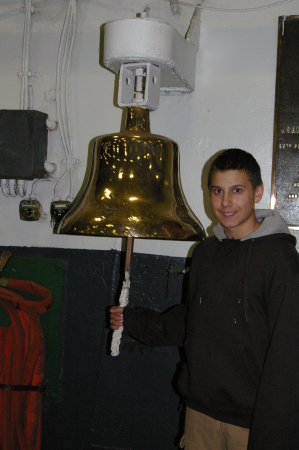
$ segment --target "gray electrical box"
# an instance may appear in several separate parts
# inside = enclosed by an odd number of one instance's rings
[[[47,114],[34,110],[0,110],[0,179],[23,179],[31,180],[37,178],[43,178],[45,174],[44,164],[47,157],[47,153],[48,131],[46,126]]]

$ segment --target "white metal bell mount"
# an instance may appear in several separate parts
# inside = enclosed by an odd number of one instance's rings
[[[136,85],[141,79],[133,83],[133,78],[136,74],[135,69],[142,68],[147,71],[148,87],[151,91],[148,98],[157,88],[159,72],[154,73],[156,67],[161,71],[160,86],[159,92],[169,94],[181,94],[193,92],[195,88],[195,76],[197,48],[189,40],[185,39],[180,33],[167,23],[156,19],[140,18],[118,20],[106,23],[104,27],[104,42],[103,61],[105,66],[117,74],[121,72],[121,92],[119,99],[123,106],[127,99],[133,99],[132,106],[137,104],[138,95],[132,95],[133,86],[136,94]],[[156,109],[155,101],[146,100],[140,96],[140,106]],[[146,101],[153,102],[146,105],[141,103]]]
[[[159,67],[149,63],[140,64],[122,64],[120,70],[118,97],[118,103],[120,107],[134,106],[138,106],[147,108],[151,110],[157,109],[159,104],[160,86],[161,71]]]

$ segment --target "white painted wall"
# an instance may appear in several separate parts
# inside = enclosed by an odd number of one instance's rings
[[[206,228],[211,226],[211,216],[203,197],[201,174],[204,164],[217,151],[231,147],[238,147],[252,152],[261,165],[265,188],[265,193],[261,207],[270,208],[270,202],[276,63],[278,17],[282,15],[296,15],[299,11],[298,0],[294,0],[282,5],[253,12],[234,13],[202,10],[200,48],[197,58],[196,91],[186,96],[161,97],[159,109],[151,114],[151,131],[166,136],[179,143],[181,155],[181,179],[184,192],[190,206]],[[101,25],[111,20],[134,17],[149,5],[151,17],[167,21],[183,35],[186,33],[194,9],[181,4],[181,16],[172,16],[168,0],[77,0],[77,28],[71,65],[69,89],[75,157],[81,160],[81,165],[76,167],[75,180],[75,192],[79,190],[84,176],[89,141],[95,136],[120,130],[122,110],[114,104],[115,90],[115,75],[99,64],[100,34]],[[121,249],[121,239],[52,235],[49,210],[53,195],[54,183],[38,183],[38,198],[48,216],[36,222],[24,222],[19,219],[19,207],[20,197],[7,199],[0,192],[0,245],[13,246],[31,246],[94,249]],[[57,50],[68,2],[64,0],[49,0],[45,2],[37,2],[39,12],[33,15],[30,62],[29,69],[41,75],[30,80],[34,91],[34,109],[46,112],[53,121],[57,119],[55,101],[45,101],[45,92],[55,88]],[[22,5],[22,0],[0,0],[0,109],[20,109],[20,79],[16,76],[22,65],[22,41],[24,14],[19,11]],[[192,243],[187,242],[140,240],[135,239],[134,251],[162,255],[186,256]],[[59,167],[55,176],[63,174],[61,161],[64,157],[60,135],[58,130],[49,133],[48,159]],[[253,0],[249,3],[235,0],[205,0],[203,5],[227,8],[254,7],[268,4],[267,0]],[[60,197],[68,196],[68,182],[60,188]]]

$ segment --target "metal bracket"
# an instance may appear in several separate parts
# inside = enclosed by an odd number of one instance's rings
[[[108,68],[117,74],[119,74],[121,66],[131,64],[150,64],[159,68],[161,72],[160,87],[160,93],[169,94],[184,94],[193,92],[195,88],[196,58],[197,50],[199,43],[199,28],[197,25],[200,14],[195,11],[192,23],[189,28],[187,39],[182,36],[177,30],[167,23],[160,20],[147,18],[123,19],[105,23],[104,34],[103,63]],[[130,86],[125,86],[126,92],[130,92]],[[157,83],[154,83],[152,87],[157,87]],[[130,79],[130,75],[126,78]]]
[[[179,4],[178,0],[170,0],[170,4],[173,16],[174,15],[179,15],[181,13]]]
[[[157,109],[159,104],[161,70],[158,66],[148,63],[141,64],[135,63],[137,64],[122,64],[120,69],[119,84],[118,103],[120,107],[137,106],[144,107],[153,110]]]
[[[199,49],[200,33],[201,13],[201,9],[199,8],[200,4],[198,4],[196,8],[194,10],[192,17],[190,21],[189,27],[185,36],[185,39],[193,44],[193,45],[196,49],[197,53]]]
[[[191,268],[184,266],[180,266],[170,265],[168,269],[167,289],[167,298],[170,298],[170,293],[171,279],[173,276],[180,275],[184,275],[189,272],[189,269]]]
[[[0,259],[0,272],[2,272],[2,271],[10,258],[12,255],[13,254],[9,251],[4,251],[1,256]]]
[[[10,258],[12,255],[13,254],[9,251],[4,251],[1,256],[0,259],[0,272],[2,272],[2,271]],[[1,274],[0,275],[0,286],[5,287],[7,287],[8,283],[8,278],[1,277]]]

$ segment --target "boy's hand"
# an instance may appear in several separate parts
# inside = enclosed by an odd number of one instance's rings
[[[114,306],[110,308],[110,328],[113,330],[118,330],[120,326],[123,326],[123,314],[122,316],[123,310],[125,308],[118,306]]]

